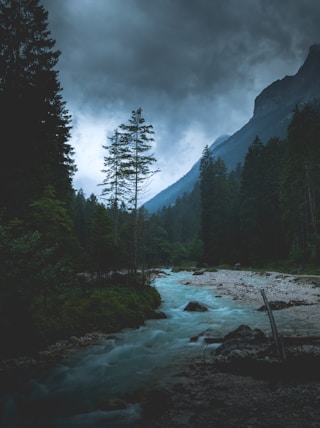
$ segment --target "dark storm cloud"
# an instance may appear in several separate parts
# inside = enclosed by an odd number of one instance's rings
[[[83,90],[89,87],[91,97],[110,96],[124,98],[130,97],[130,93],[150,91],[161,91],[174,99],[183,99],[190,93],[202,94],[212,89],[224,90],[228,83],[233,85],[243,80],[253,64],[274,59],[275,55],[290,59],[315,40],[307,34],[313,29],[317,35],[317,19],[320,9],[318,1],[283,1],[235,0],[231,1],[193,0],[161,0],[157,1],[143,0],[45,0],[47,7],[52,18],[51,28],[63,53],[63,67],[68,67],[70,80],[82,86]]]
[[[59,64],[60,75],[66,99],[79,124],[79,111],[107,119],[108,115],[128,118],[132,109],[142,106],[146,117],[158,132],[156,155],[164,163],[165,157],[181,153],[180,159],[190,167],[202,150],[205,140],[209,144],[222,133],[233,132],[249,120],[253,110],[254,98],[264,87],[287,74],[295,74],[307,55],[309,46],[320,41],[319,19],[320,15],[320,2],[316,0],[93,0],[42,0],[43,4],[49,13],[49,28],[57,42],[56,47],[62,51]]]

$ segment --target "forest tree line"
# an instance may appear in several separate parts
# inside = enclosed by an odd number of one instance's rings
[[[260,267],[267,266],[291,266],[292,269],[308,265],[315,267],[319,264],[320,258],[319,226],[320,210],[320,105],[316,102],[295,108],[288,129],[287,136],[283,141],[276,137],[272,138],[264,145],[257,135],[249,147],[243,163],[238,165],[237,170],[229,172],[221,158],[215,159],[207,146],[204,150],[200,162],[200,172],[199,179],[194,189],[177,200],[175,206],[165,207],[157,213],[157,219],[166,232],[167,239],[172,246],[172,250],[180,247],[180,261],[192,260],[201,265],[232,265],[239,263],[244,266]]]
[[[320,260],[319,236],[320,198],[320,109],[318,103],[296,107],[292,114],[286,138],[282,140],[275,136],[264,145],[258,135],[251,143],[244,160],[234,171],[228,171],[223,160],[214,158],[208,147],[204,148],[200,162],[199,178],[194,187],[177,199],[174,205],[164,207],[155,214],[150,214],[142,206],[138,211],[138,267],[143,268],[151,268],[157,266],[204,266],[233,265],[237,262],[246,267],[280,266],[294,268],[308,265],[316,267]],[[122,205],[119,209],[119,233],[118,248],[109,250],[110,256],[105,258],[106,269],[125,267],[126,253],[126,235],[129,227],[131,213]],[[92,195],[87,201],[80,190],[76,197],[83,211],[91,199],[97,199]],[[114,227],[112,208],[103,206],[102,209],[109,218],[110,230]],[[83,232],[91,221],[87,218],[82,224],[78,223],[78,234]],[[113,261],[111,254],[118,256]],[[90,230],[85,233],[90,236]]]

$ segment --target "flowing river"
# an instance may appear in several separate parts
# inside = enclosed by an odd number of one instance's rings
[[[137,329],[124,330],[96,345],[71,352],[68,357],[51,369],[35,373],[18,391],[7,393],[3,398],[4,415],[3,416],[4,428],[92,428],[138,427],[142,412],[139,404],[128,405],[124,410],[103,411],[103,402],[119,398],[124,394],[141,389],[154,389],[173,380],[175,375],[192,357],[205,356],[214,345],[207,346],[200,340],[194,343],[189,339],[210,327],[219,338],[242,324],[260,328],[270,333],[269,321],[266,313],[247,308],[228,297],[216,297],[212,287],[184,285],[192,273],[171,273],[168,277],[156,279],[154,284],[163,298],[160,310],[166,314],[166,319],[148,320],[145,325]],[[189,301],[197,301],[204,304],[210,309],[206,312],[188,312],[183,310]]]

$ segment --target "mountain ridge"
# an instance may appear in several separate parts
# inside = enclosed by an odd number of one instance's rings
[[[293,115],[294,107],[320,99],[320,44],[314,44],[310,48],[306,59],[295,75],[289,76],[276,80],[261,91],[259,95],[255,98],[253,115],[246,124],[232,135],[218,137],[210,147],[212,154],[223,159],[229,171],[235,169],[239,163],[242,163],[250,145],[257,135],[264,144],[272,137],[285,138],[288,126]],[[190,192],[198,179],[200,158],[184,176],[146,202],[144,206],[151,214],[164,207],[174,204],[177,198],[186,192]]]
[[[198,178],[199,172],[200,158],[191,168],[190,170],[179,179],[171,185],[161,191],[154,197],[144,204],[144,206],[148,211],[152,213],[164,206],[168,206],[172,205],[178,197],[182,195],[186,191],[191,191],[195,183]],[[210,147],[217,145],[221,145],[230,135],[221,135],[214,141]],[[157,201],[161,199],[161,206],[157,207]],[[153,207],[153,201],[155,202],[156,207]]]

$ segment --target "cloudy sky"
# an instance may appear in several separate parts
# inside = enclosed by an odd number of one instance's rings
[[[73,119],[72,144],[76,152],[75,159],[78,169],[74,182],[74,188],[82,188],[87,196],[93,193],[99,196],[101,189],[104,150],[102,146],[121,123],[127,123],[132,111],[141,106],[147,124],[152,124],[155,132],[154,152],[160,172],[154,177],[144,200],[149,199],[185,174],[199,158],[206,144],[210,145],[219,135],[235,133],[252,117],[255,97],[273,81],[296,73],[304,61],[312,44],[320,42],[320,0],[40,0],[49,14],[48,21],[49,29],[61,54],[58,66],[63,98]]]

